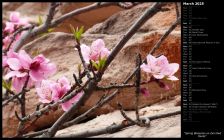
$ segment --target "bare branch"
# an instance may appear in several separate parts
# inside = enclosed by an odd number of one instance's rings
[[[56,10],[56,9],[59,5],[59,3],[53,2],[52,2],[50,6],[46,21],[45,22],[45,26],[47,26],[48,27],[51,23],[55,14]]]
[[[139,111],[138,107],[139,101],[140,85],[141,81],[141,72],[140,68],[141,62],[141,57],[139,53],[137,56],[136,62],[136,66],[138,69],[136,73],[136,83],[135,81],[136,87],[136,92],[135,90],[136,95],[136,99],[135,103],[136,107],[135,106],[136,114],[136,120],[139,121]]]
[[[170,27],[165,33],[154,46],[149,53],[152,54],[156,51],[155,50],[159,48],[164,40],[168,37],[168,36],[177,26],[178,25],[179,25],[181,21],[181,17],[179,17]]]
[[[83,137],[88,137],[100,135],[105,134],[112,133],[116,133],[114,132],[120,131],[125,128],[131,126],[135,125],[135,123],[134,122],[124,121],[122,123],[118,124],[113,123],[112,125],[105,128],[100,129],[92,131],[87,131],[74,134],[65,135],[61,136],[57,136],[57,138],[60,137],[66,138]],[[159,114],[151,116],[146,118],[146,120],[152,120],[150,121],[158,119],[172,116],[177,115],[182,113],[180,112],[182,111],[179,110],[175,111],[167,113]]]
[[[175,2],[175,7],[177,20],[180,16],[180,12],[179,11],[178,4],[179,3]]]
[[[116,88],[114,89],[123,88],[133,87],[136,85],[134,84],[114,84],[116,85],[102,86],[97,86],[96,90],[108,90],[113,89]]]
[[[138,2],[119,2],[116,4],[122,8],[127,9],[129,9],[138,4],[140,3]]]
[[[121,104],[119,103],[117,104],[122,116],[128,121],[132,123],[136,124],[136,121],[135,121],[128,117],[124,111],[124,110]]]

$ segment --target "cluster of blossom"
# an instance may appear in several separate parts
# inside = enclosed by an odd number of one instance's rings
[[[10,49],[5,56],[4,54],[3,57],[3,68],[6,69],[7,74],[4,77],[5,80],[12,78],[12,86],[13,90],[17,93],[21,92],[27,80],[27,78],[29,78],[27,86],[30,87],[34,85],[39,85],[41,81],[47,78],[52,74],[56,73],[56,66],[52,63],[50,63],[50,60],[45,58],[42,54],[41,54],[37,56],[32,59],[24,50],[21,50],[17,53],[13,51]]]
[[[179,64],[175,63],[169,63],[167,59],[164,55],[161,55],[161,56],[157,58],[149,54],[147,57],[147,64],[143,63],[141,66],[141,69],[146,72],[153,76],[156,79],[161,79],[166,78],[168,80],[174,81],[179,80],[178,78],[173,75],[177,72],[177,71],[179,68]]]
[[[57,82],[52,81],[48,80],[44,80],[42,81],[40,86],[36,88],[37,93],[40,98],[39,99],[40,102],[45,103],[51,103],[53,101],[55,102],[59,100],[69,91],[71,87],[67,78],[65,77],[63,77],[59,79],[58,78]],[[83,93],[83,91],[81,91],[75,96],[66,102],[61,104],[63,110],[65,111],[69,110],[69,109],[72,105],[73,104],[79,100]]]
[[[168,80],[174,81],[179,80],[178,78],[173,75],[178,71],[179,67],[179,64],[175,63],[169,63],[167,59],[164,55],[161,55],[161,56],[157,58],[149,54],[147,57],[147,64],[144,63],[139,67],[150,76],[150,80],[152,78],[160,80],[160,79],[164,79],[164,78]],[[170,89],[168,85],[167,85],[162,82],[158,82],[157,80],[157,83],[160,87],[166,89],[164,90],[168,90]],[[150,95],[149,94],[149,91],[145,88],[141,88],[141,93],[146,96]]]
[[[80,44],[82,45],[80,46],[83,57],[86,63],[87,63],[88,65],[90,60],[95,62],[98,63],[100,59],[104,59],[107,58],[110,53],[110,52],[105,46],[105,44],[103,40],[102,39],[98,39],[92,43],[90,47],[84,44]]]
[[[3,49],[6,49],[12,40],[12,36],[15,31],[20,28],[29,25],[27,18],[22,18],[20,17],[20,13],[16,12],[12,12],[10,15],[9,21],[6,22],[5,27],[3,31]],[[18,40],[20,38],[21,34],[17,34],[15,37],[15,40]]]
[[[24,50],[20,50],[18,53],[14,52],[10,49],[7,53],[7,55],[3,57],[3,66],[6,70],[7,67],[7,73],[4,77],[5,80],[12,78],[12,90],[14,90],[16,94],[17,93],[21,92],[26,82],[27,78],[29,78],[28,82],[27,87],[30,88],[34,85],[35,85],[37,94],[39,97],[40,102],[45,103],[49,103],[53,101],[57,101],[61,99],[67,92],[71,87],[69,84],[68,80],[64,77],[60,78],[57,82],[49,81],[51,80],[46,80],[48,77],[56,72],[56,66],[52,63],[50,63],[50,60],[46,58],[41,54],[37,56],[32,59]],[[75,96],[71,99],[66,102],[61,104],[63,110],[66,111],[71,107],[74,102],[78,101],[81,96],[83,93],[82,91]]]

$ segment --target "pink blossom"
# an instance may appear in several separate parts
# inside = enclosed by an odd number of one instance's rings
[[[87,62],[85,63],[89,63],[89,59],[90,60],[97,62],[101,57],[101,59],[104,58],[109,57],[107,56],[111,53],[110,52],[105,46],[105,44],[103,40],[102,39],[98,39],[92,43],[91,47],[88,46],[84,44],[81,44],[81,51],[83,55],[84,59]]]
[[[41,54],[37,56],[32,60],[31,59],[30,63],[23,64],[28,66],[29,66],[29,74],[32,80],[35,81],[40,81],[47,78],[50,75],[55,73],[56,71],[56,67],[53,63],[49,63],[50,60],[45,58],[45,57]],[[29,56],[24,54],[24,59],[29,59]]]
[[[4,30],[5,32],[12,33],[15,31],[15,24],[14,24],[11,22],[6,22],[6,26]]]
[[[37,94],[40,98],[39,99],[40,102],[45,103],[49,103],[53,101],[52,96],[52,89],[51,85],[52,87],[53,82],[49,80],[42,80],[40,87],[36,87]]]
[[[19,22],[20,18],[20,13],[18,12],[13,12],[10,14],[10,18],[9,18],[11,22]]]
[[[62,105],[62,109],[65,111],[68,111],[72,106],[72,105],[78,101],[79,101],[79,100],[82,96],[84,94],[83,91],[79,92],[78,94],[68,101],[60,105]]]
[[[64,95],[71,87],[67,78],[65,77],[61,77],[63,78],[60,78],[57,82],[52,85],[53,96],[53,100],[56,101],[60,100]]]
[[[18,12],[12,12],[10,15],[10,21],[16,25],[21,26],[27,25],[28,24],[28,20],[26,18],[22,18],[20,17],[20,13]]]
[[[141,65],[141,69],[146,72],[152,74],[154,78],[159,79],[161,79],[166,78],[166,79],[174,81],[174,80],[178,80],[178,78],[174,76],[172,76],[176,73],[179,68],[179,64],[175,63],[169,63],[166,57],[163,55],[157,58],[149,54],[147,57],[147,64],[145,64],[145,63]]]
[[[4,58],[3,62],[3,66],[8,67],[9,67],[11,71],[10,71],[6,74],[4,78],[6,79],[13,78],[12,81],[13,88],[18,92],[20,92],[26,80],[23,79],[27,79],[27,76],[30,76],[28,84],[30,86],[32,86],[33,83],[37,84],[40,83],[41,80],[45,79],[56,71],[56,66],[53,64],[48,62],[50,61],[43,56],[44,55],[40,55],[36,56],[33,60],[24,50],[20,50],[19,53],[12,52],[12,50],[10,50]]]
[[[10,48],[6,55],[3,55],[3,67],[7,67],[8,66],[7,62],[8,58],[18,58],[18,54],[16,53],[11,49]]]
[[[6,49],[10,43],[11,41],[10,37],[8,36],[6,36],[3,40],[3,49]]]
[[[52,93],[53,91],[52,97],[54,101],[58,101],[59,100],[66,94],[69,89],[70,91],[71,85],[70,87],[69,82],[67,78],[65,77],[60,78],[57,82],[58,83],[54,83],[52,86]],[[70,100],[66,102],[61,104],[63,110],[66,111],[71,107],[73,103],[77,102],[80,98],[82,96],[83,92],[81,92],[79,93],[71,99]]]

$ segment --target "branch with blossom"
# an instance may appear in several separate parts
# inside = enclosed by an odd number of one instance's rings
[[[91,47],[84,44],[80,44],[77,32],[81,30],[74,31],[76,43],[75,47],[77,48],[84,69],[83,73],[79,69],[79,78],[74,73],[75,84],[71,85],[66,77],[62,77],[55,81],[49,80],[47,78],[56,72],[56,66],[41,54],[32,58],[23,50],[21,50],[17,53],[10,49],[3,57],[3,66],[6,72],[4,79],[7,80],[12,81],[12,91],[15,92],[15,97],[9,101],[11,101],[21,94],[22,101],[21,106],[23,111],[25,107],[25,94],[29,88],[35,87],[39,100],[45,106],[29,115],[23,113],[22,117],[18,117],[18,114],[16,115],[20,121],[19,129],[19,133],[17,136],[25,137],[22,131],[26,129],[23,126],[25,122],[31,120],[34,122],[41,116],[47,113],[51,110],[60,105],[65,112],[50,128],[42,131],[34,136],[40,135],[40,137],[53,137],[58,130],[70,126],[83,120],[89,117],[90,114],[113,98],[119,91],[119,90],[114,91],[113,93],[107,96],[105,95],[98,101],[96,105],[81,115],[69,121],[79,107],[83,105],[85,102],[95,90],[115,89],[131,87],[136,87],[136,116],[137,121],[133,121],[138,125],[142,125],[138,113],[138,97],[140,92],[147,96],[150,92],[144,88],[140,88],[140,84],[148,84],[153,81],[157,83],[160,87],[168,90],[169,88],[160,79],[167,79],[173,81],[178,79],[174,75],[179,68],[179,65],[175,63],[169,63],[166,57],[162,55],[157,58],[149,54],[142,64],[141,60],[138,60],[137,68],[135,70],[122,84],[112,85],[101,87],[98,84],[107,68],[126,43],[146,21],[160,11],[163,4],[157,3],[148,8],[145,12],[127,32],[124,36],[111,51],[106,48],[103,39],[98,39],[91,44]],[[161,43],[180,22],[180,18],[178,18],[176,22],[171,27],[160,39],[150,52],[154,51],[159,47]],[[49,29],[54,22],[53,17],[57,3],[56,5],[52,3],[49,13],[53,13],[48,16],[47,24]],[[147,82],[141,82],[140,77],[141,77],[140,68],[149,75]],[[128,82],[135,74],[136,79],[136,83],[132,84],[127,84]],[[82,85],[82,78],[87,76],[87,80]],[[121,107],[121,112],[125,117],[125,114]],[[89,76],[92,71],[93,77]],[[31,29],[31,33],[35,30]]]

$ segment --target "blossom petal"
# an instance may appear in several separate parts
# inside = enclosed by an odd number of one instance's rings
[[[12,87],[15,89],[16,93],[17,93],[21,92],[26,80],[26,77],[21,78],[17,78],[15,76],[12,80]]]
[[[64,76],[57,81],[63,85],[69,85],[69,83],[68,79]]]
[[[15,29],[14,28],[15,25],[14,24],[10,22],[6,22],[6,26],[4,30],[5,31],[11,33],[13,33]]]
[[[11,71],[5,75],[4,78],[5,79],[7,80],[8,79],[15,76],[21,72],[18,71]]]
[[[91,46],[91,50],[98,52],[102,50],[101,49],[105,48],[105,44],[103,40],[102,39],[98,39],[94,41]]]
[[[71,103],[75,103],[75,102],[79,101],[79,100],[82,96],[84,93],[82,90],[80,93],[79,93],[71,99],[69,100]]]
[[[166,75],[160,74],[153,74],[154,78],[159,79],[163,79],[165,76]]]
[[[161,56],[157,58],[156,63],[157,66],[163,67],[169,64],[169,63],[167,59],[164,55],[161,55]]]
[[[177,72],[179,68],[179,64],[175,63],[170,63],[169,65],[169,69],[170,67],[172,69],[172,73],[169,75],[172,75]]]
[[[56,65],[52,63],[47,63],[49,64],[40,64],[40,66],[39,70],[43,72],[44,72],[45,76],[47,77],[53,74],[57,71]]]
[[[147,64],[150,65],[155,63],[157,59],[153,56],[150,54],[147,56]]]
[[[32,70],[29,72],[30,78],[34,81],[40,81],[44,79],[43,74],[38,71]]]
[[[73,104],[79,100],[83,94],[83,92],[78,93],[75,97],[74,97],[68,101],[64,103],[60,104],[62,105],[62,109],[65,111],[67,111],[71,108]]]
[[[19,70],[21,67],[20,61],[16,58],[8,58],[7,61],[7,63],[12,70]]]
[[[90,57],[90,47],[84,44],[81,44],[80,49],[81,47],[81,52],[86,63],[89,63]]]
[[[18,12],[13,12],[10,14],[10,18],[9,18],[11,22],[19,22],[20,18],[20,13]]]
[[[149,65],[146,65],[144,62],[140,67],[142,70],[146,72],[151,73],[151,69]]]
[[[172,81],[176,81],[179,80],[177,77],[173,76],[169,76],[167,79]]]
[[[62,108],[64,111],[68,111],[72,105],[72,103],[68,101],[66,102],[61,104]]]
[[[19,59],[21,64],[25,69],[29,69],[30,65],[32,61],[32,59],[24,50],[20,50],[18,54],[19,54]]]

